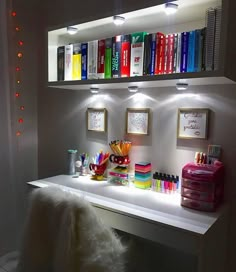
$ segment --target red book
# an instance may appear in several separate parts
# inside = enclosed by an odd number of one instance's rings
[[[163,33],[157,32],[156,37],[156,48],[155,65],[155,75],[159,74],[163,74],[164,73],[164,69],[165,53],[165,35]]]
[[[170,35],[166,35],[168,36],[168,40],[167,55],[167,62],[166,73],[168,74],[173,73],[173,67],[174,51],[174,34],[168,34]]]
[[[104,78],[104,70],[105,66],[104,68],[105,56],[105,39],[101,40],[99,40],[98,43],[98,50],[97,67],[97,74],[98,78]]]
[[[121,40],[121,77],[130,77],[130,65],[131,47],[131,36],[129,35],[122,35]]]
[[[167,70],[168,58],[168,40],[169,42],[168,37],[168,35],[166,35],[164,39],[165,39],[165,45],[164,49],[165,47],[164,52],[165,50],[164,55],[164,72],[162,73],[167,74]]]

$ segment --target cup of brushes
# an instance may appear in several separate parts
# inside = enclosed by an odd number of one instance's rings
[[[131,142],[127,141],[123,141],[115,140],[117,141],[113,141],[109,144],[112,151],[113,151],[113,155],[112,153],[109,158],[110,162],[120,165],[125,165],[125,166],[129,165],[130,161],[128,154],[130,150],[131,146]]]
[[[92,174],[92,179],[99,180],[103,180],[104,173],[107,167],[107,165],[109,157],[109,152],[103,153],[103,151],[100,151],[100,153],[97,153],[92,159],[93,161],[94,162],[89,164],[89,168]]]

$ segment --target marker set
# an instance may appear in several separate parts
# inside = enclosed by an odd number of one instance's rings
[[[152,190],[155,191],[163,193],[174,193],[178,191],[179,191],[180,185],[180,183],[179,176],[170,175],[165,173],[162,173],[156,172],[153,174],[152,185]]]

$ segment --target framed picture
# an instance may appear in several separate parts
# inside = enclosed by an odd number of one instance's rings
[[[107,128],[107,110],[104,108],[88,108],[87,111],[87,128],[89,131],[106,132]]]
[[[126,133],[128,134],[147,135],[149,134],[149,130],[150,114],[150,109],[148,108],[127,108],[126,115]]]
[[[209,109],[203,108],[182,108],[178,109],[178,116],[177,133],[177,137],[180,139],[207,139],[208,127]]]

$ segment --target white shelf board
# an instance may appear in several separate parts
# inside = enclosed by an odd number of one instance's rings
[[[184,82],[189,84],[189,86],[200,85],[208,85],[231,84],[235,84],[235,82],[225,77],[220,75],[217,71],[203,71],[205,72],[193,73],[187,73],[162,75],[150,76],[146,76],[123,78],[101,79],[86,80],[62,81],[48,82],[48,87],[55,88],[67,89],[72,90],[88,90],[92,87],[106,90],[107,89],[124,89],[130,86],[137,86],[141,89],[163,87],[176,86],[176,83],[180,82]]]

